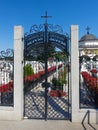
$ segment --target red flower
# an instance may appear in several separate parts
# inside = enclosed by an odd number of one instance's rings
[[[93,69],[89,72],[96,73],[98,72],[98,70],[94,69]]]
[[[50,96],[55,97],[60,97],[67,96],[66,92],[64,92],[61,90],[51,90],[49,93]]]
[[[13,82],[9,82],[8,84],[4,84],[0,86],[0,92],[5,92],[12,91],[13,86]]]

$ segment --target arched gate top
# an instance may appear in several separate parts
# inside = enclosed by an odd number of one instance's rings
[[[46,25],[44,24],[42,24],[38,26],[37,25],[33,25],[30,29],[30,32],[25,34],[24,40],[25,44],[25,49],[30,50],[35,46],[35,45],[40,46],[45,43],[45,26],[47,27],[47,38],[48,44],[49,44],[58,48],[65,52],[68,52],[68,48],[69,38],[68,34],[63,32],[63,29],[58,25],[46,24]]]

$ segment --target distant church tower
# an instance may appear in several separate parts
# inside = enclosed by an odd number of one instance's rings
[[[88,71],[89,69],[93,69],[94,68],[98,69],[98,38],[94,35],[89,33],[91,32],[89,32],[90,28],[88,27],[85,29],[87,30],[87,34],[84,35],[84,37],[83,35],[79,41],[79,50],[80,64],[81,71]]]
[[[89,30],[90,32],[90,28],[88,27],[85,29],[87,30],[87,34],[86,34],[80,38],[82,39],[79,40],[79,44],[80,56],[85,55],[89,55],[87,56],[94,57],[96,55],[98,55],[98,39],[95,35],[91,34],[90,34]]]

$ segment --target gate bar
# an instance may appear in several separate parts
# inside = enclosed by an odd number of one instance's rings
[[[48,78],[47,73],[48,73],[47,69],[47,65],[48,53],[47,54],[48,48],[48,31],[47,33],[48,29],[48,25],[46,21],[45,26],[45,30],[44,37],[44,41],[45,47],[44,45],[45,53],[45,120],[47,120],[47,76]]]

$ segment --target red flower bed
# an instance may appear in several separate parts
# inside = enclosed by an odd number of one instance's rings
[[[9,84],[4,84],[0,86],[0,92],[5,92],[12,91],[13,85],[13,83],[11,82],[7,83]]]
[[[66,92],[64,92],[61,90],[51,90],[49,93],[50,96],[55,97],[60,97],[67,96]]]
[[[94,73],[98,73],[98,70],[94,69],[93,68],[90,72]]]
[[[45,71],[43,70],[38,72],[40,76],[44,75],[45,73]]]
[[[87,72],[83,72],[81,73],[85,83],[87,84],[87,87],[95,92],[96,91],[98,91],[98,78],[96,78],[92,76]],[[94,71],[93,70],[93,72],[94,72]]]
[[[39,71],[38,73],[28,76],[25,77],[25,82],[30,81],[31,82],[39,78],[45,74],[45,70],[41,70],[43,71]],[[47,69],[49,70],[46,71],[50,72],[54,70],[56,70],[56,66],[53,66]],[[59,67],[58,68],[62,67],[62,64],[61,64],[57,66]]]

